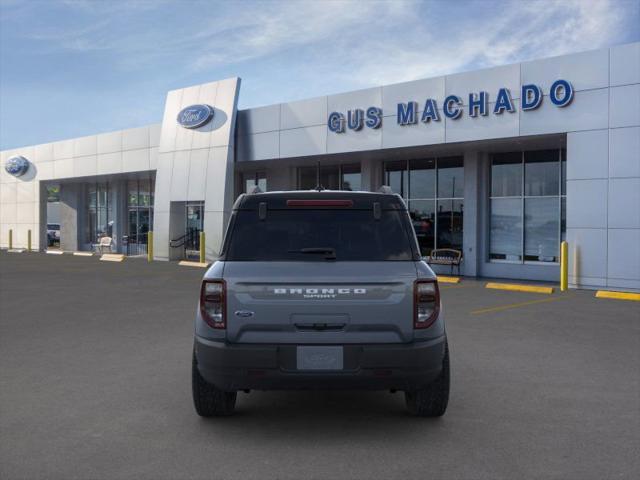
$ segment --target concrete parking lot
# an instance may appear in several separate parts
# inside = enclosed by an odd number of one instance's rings
[[[99,262],[96,258],[1,252],[0,257],[0,479],[180,479],[193,478],[250,479],[435,478],[492,479],[554,478],[571,479],[637,478],[640,473],[640,303],[597,299],[588,290],[548,295],[487,290],[480,281],[465,280],[458,285],[442,285],[451,350],[452,386],[449,410],[442,419],[417,419],[405,414],[403,395],[384,392],[253,392],[239,395],[237,415],[229,418],[204,420],[195,415],[191,401],[190,377],[193,316],[203,270],[128,258],[123,264]]]

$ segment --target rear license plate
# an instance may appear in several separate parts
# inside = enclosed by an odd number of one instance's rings
[[[343,346],[297,346],[297,370],[343,370]]]

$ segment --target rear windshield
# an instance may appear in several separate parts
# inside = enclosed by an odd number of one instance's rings
[[[373,210],[349,210],[345,209],[323,210],[299,209],[301,210],[269,210],[265,220],[260,221],[256,211],[236,211],[226,244],[224,259],[232,261],[405,261],[414,259],[408,228],[411,228],[405,211],[391,210],[382,212],[380,220],[374,220]]]

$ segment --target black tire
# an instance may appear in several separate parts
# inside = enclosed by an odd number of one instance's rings
[[[450,385],[450,367],[448,343],[445,343],[445,351],[442,370],[438,377],[429,385],[421,390],[405,392],[405,397],[407,409],[412,415],[424,417],[438,417],[444,415],[448,404]]]
[[[192,363],[192,393],[195,409],[198,415],[203,417],[224,416],[232,415],[234,411],[237,396],[237,392],[226,392],[219,389],[207,382],[199,373],[194,352]]]

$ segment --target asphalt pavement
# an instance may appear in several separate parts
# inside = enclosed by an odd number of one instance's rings
[[[484,282],[468,279],[457,285],[441,285],[451,352],[452,387],[448,412],[441,419],[419,419],[406,414],[403,395],[384,392],[255,392],[239,394],[235,417],[204,420],[195,414],[191,400],[190,381],[193,318],[203,269],[129,258],[122,263],[99,262],[96,258],[1,252],[0,257],[0,478],[5,479],[349,479],[597,479],[640,478],[640,302],[596,299],[589,290],[549,295],[483,289]]]

